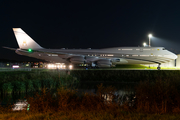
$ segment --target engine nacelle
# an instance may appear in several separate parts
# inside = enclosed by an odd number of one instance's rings
[[[87,61],[83,58],[85,57],[79,56],[74,56],[76,57],[72,57],[68,60],[72,63],[75,64],[83,64]]]
[[[91,64],[92,62],[93,60],[93,62],[99,60],[99,58],[97,57],[92,57],[86,56],[86,63],[87,63]]]
[[[97,66],[100,67],[111,67],[112,63],[110,60],[100,60],[98,61],[97,62]]]
[[[128,62],[128,61],[122,58],[114,58],[113,60],[112,58],[112,63],[115,64],[127,64]]]
[[[98,64],[98,67],[103,67],[110,68],[112,66],[109,64]]]

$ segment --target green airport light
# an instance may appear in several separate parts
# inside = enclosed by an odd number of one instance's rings
[[[29,48],[28,51],[31,52],[32,52],[32,49]]]

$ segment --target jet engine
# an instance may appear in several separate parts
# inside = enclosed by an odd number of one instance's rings
[[[97,66],[100,67],[111,67],[112,66],[112,62],[109,60],[98,60],[97,62]]]
[[[74,64],[84,64],[86,61],[84,57],[82,56],[76,56],[69,58],[69,61]]]
[[[127,64],[128,62],[128,61],[122,58],[113,58],[112,61],[113,64]]]

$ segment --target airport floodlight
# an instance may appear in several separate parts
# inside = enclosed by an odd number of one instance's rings
[[[143,44],[144,48],[146,45],[145,41]]]
[[[149,34],[148,37],[151,38],[152,36],[152,34]]]
[[[152,34],[150,34],[148,35],[149,39],[149,47],[151,47],[150,43],[150,39],[152,36]]]

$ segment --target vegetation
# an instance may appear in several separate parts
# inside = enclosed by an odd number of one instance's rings
[[[136,110],[141,112],[156,113],[160,113],[158,114],[165,113],[180,113],[180,81],[178,80],[168,79],[168,78],[166,79],[156,79],[156,81],[149,81],[141,82],[136,88],[136,95],[137,99],[136,104]]]
[[[70,86],[74,84],[79,82],[80,84],[78,85],[84,86],[82,82],[100,82],[98,83],[105,82],[113,82],[134,83],[138,83],[141,81],[145,81],[149,80],[150,81],[154,81],[158,79],[162,79],[162,80],[166,79],[179,80],[180,78],[180,71],[173,71],[167,70],[159,71],[149,70],[151,71],[135,70],[72,70],[70,71],[70,75],[66,74],[66,70],[56,71],[51,70],[49,71],[24,71],[4,72],[0,72],[0,93],[23,93],[40,90],[45,87],[45,88],[52,89],[62,86]],[[114,85],[118,88],[118,84]]]
[[[27,72],[18,71],[14,72],[0,72],[0,93],[4,94],[9,93],[24,93],[36,91],[44,89],[42,88],[54,89],[58,88],[62,86],[70,86],[76,83],[78,83],[77,79],[74,77],[65,73],[65,71],[57,72]]]
[[[123,64],[119,65],[116,65],[115,69],[116,68],[150,68],[148,67],[143,65],[137,64]]]
[[[102,84],[98,86],[97,94],[89,94],[85,93],[81,95],[78,94],[76,90],[72,89],[68,89],[63,87],[58,89],[57,94],[53,95],[45,89],[42,90],[41,94],[37,94],[33,97],[29,97],[27,100],[30,105],[30,111],[11,112],[11,107],[5,107],[7,108],[1,107],[0,110],[0,118],[3,119],[34,119],[76,119],[89,119],[87,120],[96,119],[126,119],[160,119],[164,120],[171,119],[179,119],[180,117],[179,113],[180,113],[179,91],[178,87],[179,85],[178,81],[162,80],[161,79],[154,82],[141,82],[137,87],[136,91],[136,95],[137,99],[134,106],[129,106],[127,102],[120,106],[119,103],[114,101],[115,100],[109,101],[105,101],[101,94],[111,94],[113,95],[116,90],[113,86],[106,87],[102,86]]]
[[[123,70],[119,71],[114,70],[104,71],[97,71],[93,70],[89,71],[76,71],[74,70],[67,76],[65,71],[57,72],[18,72],[14,73],[8,72],[1,72],[0,78],[2,83],[0,88],[3,92],[5,91],[9,92],[16,91],[29,91],[42,90],[32,97],[27,97],[27,101],[30,105],[30,110],[28,111],[12,112],[12,106],[4,107],[0,106],[0,119],[51,119],[117,119],[180,119],[180,105],[180,71],[127,71]],[[111,86],[103,86],[102,84],[98,85],[98,89],[96,94],[90,93],[85,93],[81,94],[75,89],[71,87],[72,83],[77,83],[77,78],[81,81],[100,81],[112,81],[135,82],[139,82],[135,88],[135,92],[136,98],[134,101],[133,106],[129,106],[130,101],[122,101],[118,97],[114,95],[116,88]],[[103,95],[108,95],[112,96],[112,101],[108,101],[104,99]],[[50,89],[57,88],[57,92],[53,94],[49,90]]]
[[[78,80],[83,81],[101,81],[105,82],[106,81],[111,82],[109,81],[116,82],[137,82],[150,80],[148,81],[154,81],[158,79],[174,79],[179,80],[180,78],[180,71],[162,70],[163,71],[153,70],[72,70],[71,73],[72,76],[76,76]]]
[[[5,120],[43,120],[51,120],[49,119],[58,120],[176,120],[180,119],[180,115],[178,114],[157,114],[139,113],[134,113],[122,110],[123,109],[121,109],[113,111],[117,113],[118,114],[113,114],[112,111],[91,111],[63,111],[55,112],[39,113],[21,112],[11,113],[13,112],[9,113],[0,114],[0,119]]]

